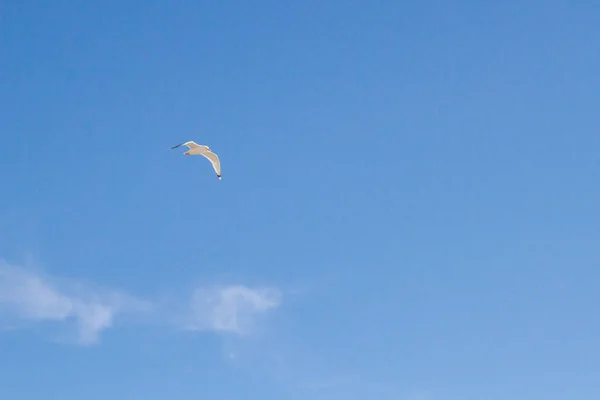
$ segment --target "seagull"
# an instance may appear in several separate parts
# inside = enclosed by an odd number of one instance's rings
[[[187,141],[189,142],[182,143],[172,147],[171,149],[177,148],[181,146],[187,146],[190,150],[182,154],[187,155],[201,155],[207,158],[211,163],[216,173],[219,180],[221,180],[220,160],[217,155],[210,150],[209,146],[203,145],[199,145],[193,141]]]

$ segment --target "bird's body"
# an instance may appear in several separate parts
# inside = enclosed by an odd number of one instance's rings
[[[221,180],[221,176],[220,161],[217,155],[210,150],[209,146],[203,145],[199,145],[193,141],[189,141],[175,146],[174,145],[171,149],[177,148],[181,146],[186,146],[190,149],[182,154],[187,155],[201,155],[207,158],[211,163],[216,173],[219,180]]]

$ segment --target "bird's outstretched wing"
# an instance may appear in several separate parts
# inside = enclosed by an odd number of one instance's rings
[[[190,150],[196,148],[200,147],[198,144],[193,141],[187,141],[189,142],[182,143],[172,147],[171,149],[173,149],[177,148],[181,146],[187,146]]]
[[[220,181],[221,178],[221,174],[220,161],[218,157],[215,153],[208,151],[209,152],[200,153],[204,156],[210,161]]]

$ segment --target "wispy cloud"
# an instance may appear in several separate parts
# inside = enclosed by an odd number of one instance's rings
[[[112,290],[97,290],[77,282],[54,279],[27,269],[0,261],[0,310],[15,322],[58,322],[75,323],[77,330],[77,340],[80,344],[89,345],[97,342],[100,332],[112,326],[118,314],[135,311],[149,310],[150,304],[121,292]]]
[[[115,289],[102,289],[74,280],[52,277],[41,272],[10,264],[0,260],[0,316],[7,320],[7,326],[13,330],[25,324],[42,323],[48,322],[74,325],[77,344],[90,345],[97,343],[102,332],[107,329],[113,327],[120,317],[122,323],[130,323],[139,322],[141,316],[155,324],[167,326],[173,324],[171,317],[177,309],[184,307],[184,318],[174,322],[183,328],[194,331],[211,331],[219,333],[233,333],[243,336],[251,332],[255,326],[258,318],[262,317],[266,312],[279,306],[281,302],[281,292],[274,288],[253,288],[241,285],[217,286],[198,286],[190,297],[177,303],[166,306],[158,301],[145,300]]]
[[[257,319],[270,310],[279,307],[281,300],[281,292],[275,288],[252,288],[240,285],[203,287],[195,290],[191,299],[190,316],[187,327],[191,330],[201,331],[212,330],[212,331],[245,335],[251,332]]]

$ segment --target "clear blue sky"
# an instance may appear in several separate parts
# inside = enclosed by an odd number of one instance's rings
[[[600,396],[600,319],[600,211],[600,113],[600,5],[591,1],[420,2],[382,1],[30,1],[5,1],[0,7],[0,184],[0,385],[2,396],[14,400],[52,399],[71,400],[137,399],[416,400],[597,400]],[[218,182],[207,160],[168,148],[189,139],[209,146],[221,157],[223,180]]]

